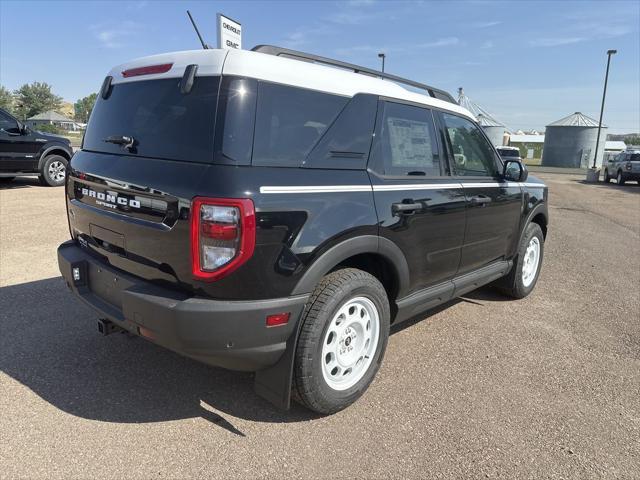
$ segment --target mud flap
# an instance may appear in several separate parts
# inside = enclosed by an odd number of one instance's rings
[[[295,355],[296,348],[302,322],[306,309],[305,309],[299,319],[296,328],[287,341],[286,350],[279,360],[272,366],[262,370],[257,371],[255,375],[254,388],[257,394],[279,408],[285,410],[289,410],[291,403],[291,396]]]

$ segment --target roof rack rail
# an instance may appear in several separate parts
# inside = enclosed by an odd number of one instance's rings
[[[445,91],[434,87],[397,76],[372,69],[345,62],[281,47],[266,45],[257,45],[251,50],[262,53],[305,61],[333,66],[353,71],[354,73],[358,73],[389,80],[423,90],[427,91],[431,97],[452,103],[458,104],[452,95]]]

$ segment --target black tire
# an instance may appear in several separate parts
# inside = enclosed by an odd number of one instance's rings
[[[618,171],[617,178],[617,184],[621,186],[625,184],[625,181],[622,171]]]
[[[65,181],[66,170],[69,162],[63,157],[59,155],[48,155],[44,161],[40,173],[39,179],[41,184],[47,186],[59,186],[64,185]]]
[[[331,273],[324,277],[313,292],[305,309],[295,355],[293,386],[293,398],[306,407],[321,414],[330,414],[342,410],[356,401],[366,390],[375,377],[383,358],[389,335],[390,313],[389,303],[385,289],[375,277],[361,270],[350,268],[345,268]],[[322,362],[326,360],[322,354],[325,336],[340,308],[350,301],[363,297],[372,303],[377,311],[379,320],[378,343],[368,366],[362,367],[364,374],[353,386],[343,389],[335,389],[324,379]],[[336,339],[338,346],[343,345],[349,346],[350,342],[340,342]]]
[[[609,170],[605,169],[603,175],[603,182],[608,183],[610,182],[611,178],[608,173],[608,171]]]
[[[540,273],[544,256],[544,236],[541,227],[535,223],[529,223],[524,234],[519,246],[515,263],[510,272],[506,277],[497,283],[499,290],[506,295],[516,299],[521,299],[529,295],[535,287]],[[530,243],[535,236],[538,240],[539,244],[539,257],[534,277],[530,283],[526,286],[523,280],[523,267],[525,263],[525,254]]]

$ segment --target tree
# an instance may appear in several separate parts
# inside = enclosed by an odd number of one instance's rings
[[[80,99],[74,104],[75,120],[82,123],[87,123],[90,114],[96,101],[97,97],[97,93],[92,93],[90,95]]]
[[[0,85],[0,108],[1,108],[11,113],[13,110],[13,103],[14,103],[12,94],[9,90],[4,87]]]
[[[62,98],[51,91],[51,86],[44,82],[32,82],[34,83],[24,85],[14,92],[15,96],[15,112],[21,120],[51,110],[56,110],[61,106]]]

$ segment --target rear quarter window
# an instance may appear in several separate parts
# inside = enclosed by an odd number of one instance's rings
[[[348,102],[348,98],[321,92],[294,87],[260,82],[258,86],[258,93],[252,164],[262,166],[272,166],[299,167],[315,145]]]

